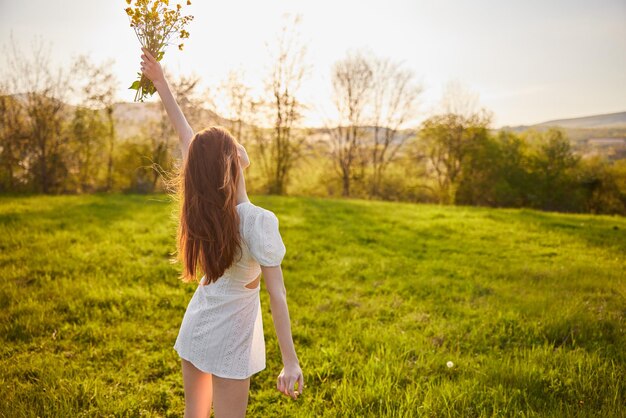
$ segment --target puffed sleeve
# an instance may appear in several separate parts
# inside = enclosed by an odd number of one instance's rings
[[[286,248],[281,237],[279,229],[279,223],[278,219],[274,213],[266,210],[262,212],[256,217],[253,229],[253,237],[250,249],[252,255],[257,262],[263,266],[276,266],[280,265],[286,252]]]

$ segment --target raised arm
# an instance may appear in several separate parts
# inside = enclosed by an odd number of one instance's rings
[[[160,64],[150,53],[146,48],[142,48],[143,53],[141,56],[142,60],[141,67],[143,74],[151,80],[156,88],[163,103],[169,118],[175,129],[178,135],[183,158],[185,161],[189,146],[194,134],[193,130],[187,121],[182,111],[178,105],[170,89],[163,72]]]

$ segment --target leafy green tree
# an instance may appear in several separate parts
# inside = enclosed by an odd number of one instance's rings
[[[4,192],[14,192],[23,188],[27,177],[28,167],[25,163],[26,156],[30,153],[27,129],[27,123],[23,105],[17,98],[6,93],[5,88],[0,87],[0,190]]]
[[[152,144],[143,137],[136,137],[122,143],[117,147],[115,156],[116,164],[116,168],[113,180],[114,187],[126,192],[143,193],[150,193],[154,191],[154,177],[155,173],[153,164],[150,157],[154,151]]]
[[[467,115],[451,113],[432,116],[423,122],[419,135],[425,145],[430,167],[436,179],[438,187],[437,195],[440,203],[452,204],[456,203],[456,195],[461,179],[462,171],[470,153],[477,153],[478,143],[484,141],[487,134],[487,130],[491,117],[487,112],[481,111]]]
[[[574,154],[569,140],[560,129],[552,128],[545,132],[532,134],[535,140],[532,144],[533,148],[531,152],[531,164],[532,176],[536,184],[535,193],[531,195],[531,205],[545,210],[568,211],[575,211],[580,207],[583,196],[578,193],[575,175],[575,170],[579,163],[580,157]]]
[[[107,150],[107,161],[106,190],[111,190],[113,186],[114,156],[117,141],[114,111],[114,106],[116,98],[117,80],[111,69],[113,65],[113,60],[107,60],[99,65],[92,62],[92,59],[86,55],[80,55],[74,60],[72,71],[76,79],[81,80],[75,84],[81,98],[83,106],[94,108],[103,109],[106,120],[108,132],[105,147]]]
[[[496,140],[500,151],[500,154],[497,166],[499,171],[496,189],[496,199],[498,206],[515,207],[525,207],[530,205],[529,193],[534,187],[530,173],[529,146],[524,138],[512,132],[503,131],[498,133]]]
[[[478,138],[469,148],[466,162],[463,167],[460,185],[457,192],[458,198],[458,203],[507,207],[520,207],[529,206],[529,195],[535,187],[529,170],[528,145],[524,139],[512,132],[502,131],[496,135],[488,134]]]
[[[106,163],[106,155],[97,151],[106,147],[110,134],[108,122],[99,111],[83,107],[77,107],[70,122],[69,131],[70,136],[68,158],[69,175],[67,188],[80,193],[96,191],[101,185],[102,181],[101,174]]]
[[[626,160],[621,160],[611,165],[605,158],[596,155],[586,159],[582,159],[578,173],[578,181],[585,194],[585,200],[584,211],[592,213],[626,214],[626,167]]]
[[[455,200],[456,204],[476,205],[499,206],[498,186],[508,179],[501,177],[503,163],[502,159],[503,153],[496,139],[492,138],[486,129],[476,131],[472,140],[466,144],[466,151],[461,166],[461,173],[459,177],[459,185],[456,192]]]

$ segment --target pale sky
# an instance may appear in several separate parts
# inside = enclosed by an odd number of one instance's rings
[[[301,36],[308,44],[307,60],[313,69],[302,90],[303,97],[313,108],[307,115],[307,122],[316,126],[331,107],[330,70],[333,62],[344,57],[349,49],[367,48],[376,55],[401,61],[413,70],[424,88],[420,109],[423,115],[432,114],[447,81],[456,80],[478,95],[480,104],[494,112],[494,126],[531,124],[553,119],[626,111],[626,0],[454,0],[333,0],[314,0],[216,1],[196,0],[185,10],[196,17],[188,29],[191,34],[182,53],[174,46],[169,48],[162,63],[176,75],[195,73],[202,77],[204,87],[215,87],[231,69],[244,68],[249,82],[259,88],[269,66],[265,42],[272,41],[281,27],[282,16],[286,13],[302,14]],[[127,90],[139,68],[139,46],[124,10],[125,0],[0,0],[0,44],[8,44],[10,32],[26,50],[37,35],[50,42],[53,57],[62,65],[67,65],[76,54],[89,53],[97,63],[114,57],[114,71],[120,82],[119,100],[132,101],[135,91]]]

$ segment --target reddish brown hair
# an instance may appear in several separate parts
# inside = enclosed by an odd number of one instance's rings
[[[239,233],[239,218],[236,208],[236,189],[240,174],[240,166],[235,139],[226,129],[218,126],[211,126],[195,134],[190,144],[187,157],[182,169],[178,190],[181,203],[177,241],[178,245],[178,259],[184,264],[181,279],[185,282],[197,281],[196,274],[198,266],[206,276],[206,283],[214,282],[232,265],[238,252],[241,248],[241,239]]]

